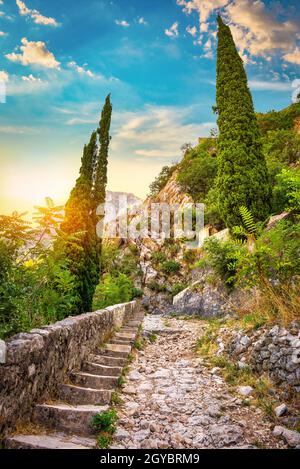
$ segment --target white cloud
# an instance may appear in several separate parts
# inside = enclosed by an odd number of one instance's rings
[[[40,24],[45,25],[57,27],[58,23],[54,18],[50,17],[46,17],[42,15],[39,11],[30,9],[26,6],[25,2],[24,2],[20,0],[16,0],[16,3],[19,9],[19,12],[21,16],[27,16],[31,17],[36,24]]]
[[[283,57],[284,60],[293,64],[300,65],[300,48],[298,47],[296,47],[292,52],[286,53]]]
[[[262,57],[270,62],[272,55],[280,53],[285,61],[299,65],[300,61],[299,54],[299,47],[297,47],[297,42],[300,38],[299,29],[299,25],[296,20],[292,19],[288,20],[279,20],[276,15],[275,9],[271,10],[267,10],[265,3],[261,0],[177,0],[177,4],[183,7],[184,12],[189,14],[195,11],[199,13],[200,32],[208,32],[210,35],[209,26],[210,16],[219,9],[223,9],[223,15],[230,27],[241,56],[248,63],[255,63],[252,57]]]
[[[190,27],[192,26],[188,26],[186,29],[186,30],[191,36],[195,37],[197,34],[197,30],[196,26]]]
[[[40,78],[36,77],[31,74],[27,76],[22,76],[22,80],[26,82],[40,82],[41,84],[42,80]]]
[[[22,45],[20,47],[21,53],[11,53],[4,56],[9,60],[15,62],[19,62],[25,66],[33,64],[34,65],[38,65],[47,68],[58,69],[60,64],[55,58],[55,57],[47,48],[45,43],[41,41],[33,42],[35,41],[28,41],[25,37],[21,41]]]
[[[169,37],[177,37],[179,36],[178,25],[179,27],[178,22],[175,22],[169,29],[165,29],[165,34]]]
[[[210,16],[215,10],[223,7],[227,5],[229,0],[177,0],[177,4],[184,7],[183,8],[184,11],[189,14],[196,10],[199,14],[199,19],[200,31],[204,32],[208,30],[207,21]]]
[[[0,126],[0,133],[9,134],[34,134],[36,133],[36,129],[28,127],[9,126]]]
[[[138,23],[142,25],[147,25],[148,24],[144,17],[141,17],[138,19]]]
[[[8,82],[9,78],[9,74],[8,76],[7,72],[3,71],[0,71],[0,81],[4,82]]]
[[[126,28],[130,26],[130,24],[125,20],[115,20],[115,23],[119,26],[124,27]]]
[[[77,71],[80,75],[86,75],[92,78],[95,77],[95,74],[91,71],[87,69],[82,66],[80,66],[74,61],[72,61],[68,63],[68,66],[73,69]]]
[[[188,120],[194,111],[191,107],[153,106],[147,105],[143,110],[136,112],[115,113],[115,124],[116,128],[113,134],[112,147],[113,151],[117,153],[124,148],[127,154],[134,154],[141,157],[146,158],[176,159],[180,156],[180,149],[183,143],[187,141],[196,142],[199,136],[208,135],[211,128],[216,125],[213,123],[206,123],[202,124],[192,123]]]
[[[291,83],[289,82],[268,81],[259,80],[249,80],[249,87],[253,90],[277,91],[291,91]]]

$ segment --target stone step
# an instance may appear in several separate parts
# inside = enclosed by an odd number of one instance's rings
[[[88,373],[82,372],[72,373],[71,378],[73,383],[78,386],[90,388],[103,390],[104,389],[108,389],[112,390],[117,386],[118,382],[118,377],[114,376],[106,376],[96,375]]]
[[[110,403],[112,391],[107,389],[98,389],[82,387],[73,385],[64,384],[59,386],[59,398],[64,402],[74,405],[105,405]]]
[[[132,322],[128,322],[125,327],[127,327],[138,328],[140,325],[140,321],[130,321]]]
[[[96,440],[93,438],[84,438],[77,436],[67,436],[63,434],[57,433],[52,434],[30,435],[17,435],[9,437],[5,440],[5,447],[8,449],[71,449],[75,450],[80,449],[96,449]]]
[[[128,332],[117,332],[114,337],[117,339],[126,340],[130,340],[134,341],[136,337],[136,334]]]
[[[55,430],[70,432],[82,435],[94,434],[94,430],[91,425],[92,418],[96,415],[106,411],[110,408],[108,405],[104,406],[82,405],[74,406],[58,403],[53,404],[46,404],[36,405],[33,415],[33,422],[42,426],[46,426]]]
[[[90,356],[90,361],[96,364],[115,367],[124,367],[126,363],[126,358],[112,357],[114,356],[104,355],[96,355],[96,354]]]
[[[111,344],[125,345],[129,345],[133,344],[134,340],[123,339],[113,338],[110,341]]]
[[[125,345],[111,344],[107,344],[103,353],[106,355],[107,355],[120,358],[127,358],[131,351],[131,346]]]
[[[121,375],[122,371],[122,367],[120,366],[108,366],[96,363],[90,362],[85,362],[83,366],[83,371],[91,374],[103,376],[114,376],[118,377]]]

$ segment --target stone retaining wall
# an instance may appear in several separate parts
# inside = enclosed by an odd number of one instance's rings
[[[219,354],[225,353],[238,360],[240,366],[250,365],[257,373],[266,372],[275,383],[292,386],[300,393],[300,322],[295,321],[287,328],[277,326],[263,328],[253,332],[238,331],[230,332],[225,328],[220,330],[220,337],[218,341],[219,349]]]
[[[65,382],[66,378],[71,371],[79,369],[84,361],[95,348],[107,340],[114,330],[126,322],[139,308],[137,301],[124,304],[112,306],[102,310],[75,317],[70,317],[57,323],[14,336],[6,342],[6,352],[5,363],[0,365],[0,433],[2,434],[12,429],[18,420],[29,417],[34,404],[39,401],[55,394],[60,383]]]

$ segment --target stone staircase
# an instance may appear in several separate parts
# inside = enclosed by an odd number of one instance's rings
[[[6,449],[91,449],[96,448],[96,441],[91,424],[92,417],[109,409],[112,395],[118,385],[118,381],[122,374],[122,369],[126,364],[139,328],[144,316],[143,312],[139,312],[115,334],[105,348],[89,356],[88,360],[83,365],[81,371],[73,372],[69,378],[69,382],[59,385],[58,394],[55,400],[48,403],[37,404],[34,409],[30,426],[32,434],[25,432],[7,437],[4,443]]]

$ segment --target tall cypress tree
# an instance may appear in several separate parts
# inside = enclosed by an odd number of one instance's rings
[[[102,113],[99,128],[92,133],[89,144],[84,146],[80,175],[65,207],[65,217],[61,227],[62,231],[67,235],[76,238],[67,242],[66,251],[70,270],[76,278],[76,285],[77,301],[73,314],[83,313],[91,310],[95,289],[99,282],[101,249],[102,244],[96,233],[97,216],[96,211],[99,204],[105,203],[107,176],[108,153],[110,138],[110,129],[112,108],[109,95],[106,100]]]
[[[91,261],[91,250],[92,246],[90,238],[90,234],[91,228],[90,223],[90,219],[92,207],[91,195],[93,187],[93,166],[94,156],[97,151],[97,133],[93,132],[91,136],[89,144],[84,146],[80,175],[76,182],[75,186],[71,192],[70,196],[65,208],[65,217],[61,227],[62,231],[70,237],[74,236],[74,239],[69,241],[66,246],[66,255],[69,262],[69,267],[76,280],[76,285],[77,301],[74,313],[80,313],[91,310],[91,297],[92,293],[91,284],[91,272],[93,269],[93,264]]]
[[[109,145],[111,140],[110,131],[112,107],[109,94],[106,98],[105,104],[103,108],[100,123],[97,132],[99,136],[99,153],[96,168],[95,181],[93,197],[94,208],[93,211],[93,219],[96,227],[99,221],[101,221],[101,216],[97,216],[96,212],[98,206],[105,203],[106,195],[107,176],[108,156]],[[96,248],[96,259],[98,259],[98,266],[100,263],[102,242],[101,238],[97,237]]]
[[[262,152],[261,137],[255,113],[251,94],[248,86],[246,73],[241,59],[236,48],[230,29],[219,15],[218,20],[219,29],[218,35],[217,84],[217,106],[219,131],[218,148],[218,172],[217,183],[219,198],[219,207],[221,215],[227,227],[231,228],[236,225],[241,224],[240,207],[245,206],[250,210],[255,220],[265,220],[270,212],[271,189],[269,181],[266,163]]]

